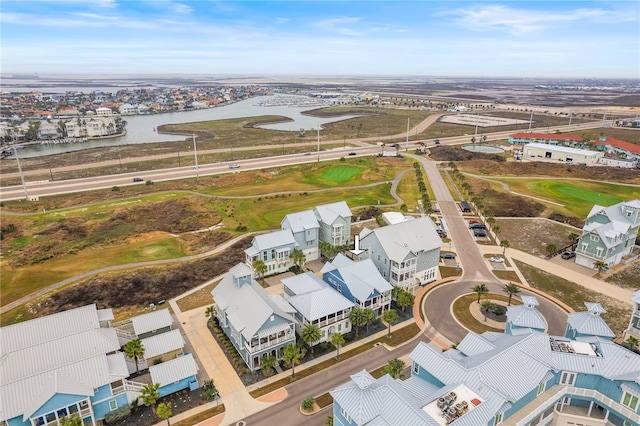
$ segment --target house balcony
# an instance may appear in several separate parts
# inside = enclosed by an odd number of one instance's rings
[[[313,324],[321,328],[329,326],[344,320],[349,319],[349,312],[343,312],[342,313],[324,318],[325,319],[318,320],[311,322]],[[309,324],[308,320],[304,322],[303,326]]]
[[[262,351],[287,342],[295,340],[295,333],[292,331],[290,331],[281,336],[273,338],[269,338],[264,342],[260,340],[256,341],[252,341],[251,344],[245,341],[245,348],[249,353],[253,353]]]
[[[601,410],[594,409],[590,409],[586,407],[580,407],[558,404],[554,411],[554,419],[560,424],[581,424],[591,426],[604,426],[608,424],[608,422]]]

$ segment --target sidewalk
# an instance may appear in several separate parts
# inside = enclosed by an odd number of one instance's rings
[[[506,251],[506,257],[510,259],[515,259],[546,272],[567,280],[584,287],[590,290],[598,292],[630,305],[633,304],[631,300],[633,292],[632,290],[619,287],[606,282],[578,272],[563,266],[509,247]],[[480,246],[482,253],[494,253],[500,249],[494,246]]]

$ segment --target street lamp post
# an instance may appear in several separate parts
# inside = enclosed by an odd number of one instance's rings
[[[319,164],[320,158],[320,125],[317,129],[317,161]]]
[[[26,183],[24,177],[21,167],[15,144],[13,146],[14,154],[16,158],[17,165],[18,167],[21,180],[26,199],[29,200]]]
[[[196,143],[195,134],[193,134],[193,144],[194,150],[195,164],[196,176],[196,180],[200,179],[199,178],[199,167],[198,163],[197,150]]]

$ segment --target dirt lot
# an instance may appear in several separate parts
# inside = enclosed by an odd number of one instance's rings
[[[573,227],[542,218],[517,219],[501,218],[497,218],[495,224],[501,226],[500,239],[509,241],[511,247],[537,256],[544,257],[546,253],[545,247],[549,244],[554,244],[558,248],[563,247],[569,244],[569,236],[572,232],[580,234],[581,230]]]

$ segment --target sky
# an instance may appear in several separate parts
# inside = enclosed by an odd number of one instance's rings
[[[640,78],[640,0],[616,1],[446,1],[353,1],[300,1],[278,2],[274,1],[72,0],[2,0],[0,12],[2,74],[21,73],[45,75],[116,74],[206,75],[391,76],[494,77],[535,78]]]

